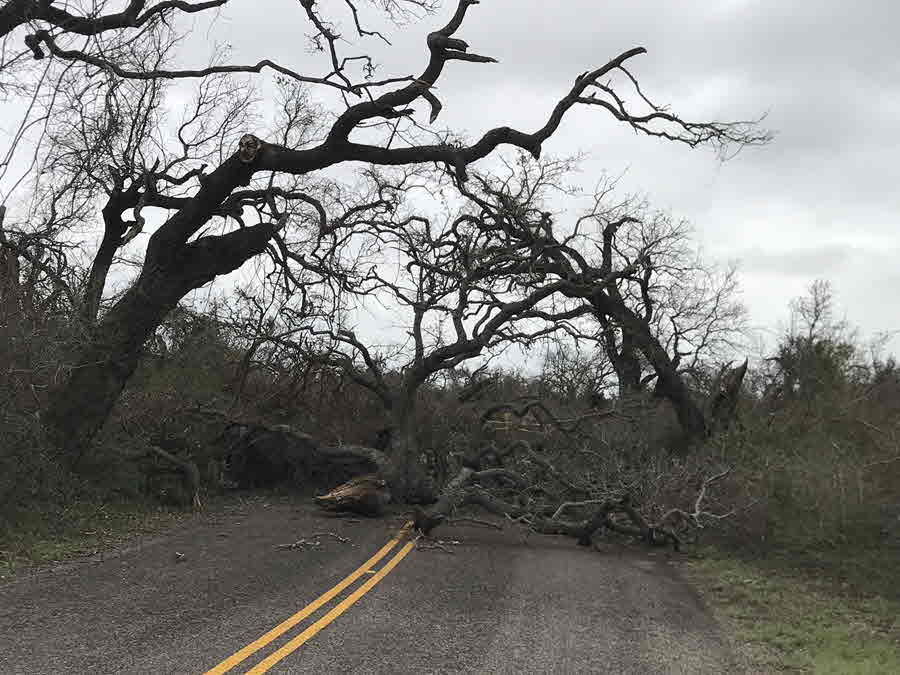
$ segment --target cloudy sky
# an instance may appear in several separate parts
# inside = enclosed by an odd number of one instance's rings
[[[582,151],[588,154],[578,179],[589,189],[603,172],[624,173],[623,189],[646,193],[653,205],[692,220],[707,256],[722,261],[739,260],[744,298],[756,328],[774,328],[787,317],[787,303],[818,277],[832,281],[841,313],[867,335],[900,329],[900,80],[900,48],[897,44],[900,4],[889,0],[791,0],[557,0],[484,0],[471,10],[458,36],[470,42],[472,51],[496,57],[500,64],[449,63],[437,91],[445,106],[438,124],[473,138],[495,126],[510,125],[528,132],[543,124],[549,111],[577,75],[632,47],[641,45],[649,51],[630,63],[646,94],[689,120],[744,119],[767,114],[765,125],[777,135],[767,147],[748,149],[723,165],[709,149],[695,149],[635,135],[597,109],[575,110],[544,148],[545,155],[562,156]],[[211,26],[197,18],[192,38],[185,41],[184,64],[200,65],[214,42],[229,42],[235,62],[251,62],[268,57],[304,73],[323,74],[327,64],[306,49],[308,26],[298,0],[232,0]],[[377,77],[417,75],[426,63],[425,35],[445,22],[456,2],[446,0],[439,14],[391,31],[392,48],[371,41],[363,46],[381,65]],[[329,12],[345,8],[338,0],[318,1]],[[359,0],[370,12],[381,0]],[[346,55],[362,52],[362,45],[347,45]],[[900,340],[894,339],[891,351],[900,352]]]
[[[833,282],[841,312],[866,333],[900,330],[900,87],[899,4],[888,0],[849,3],[841,0],[680,0],[566,0],[553,3],[533,0],[484,0],[471,10],[459,34],[475,51],[500,59],[497,65],[451,63],[438,86],[445,108],[438,123],[473,137],[498,124],[529,131],[539,126],[576,75],[636,45],[649,51],[631,64],[649,96],[689,119],[745,119],[768,113],[765,123],[777,136],[768,147],[747,150],[723,165],[712,152],[636,136],[596,109],[583,109],[569,116],[545,148],[546,154],[567,155],[583,149],[589,155],[579,179],[589,188],[602,172],[625,172],[624,187],[646,193],[654,204],[693,221],[705,252],[720,260],[739,260],[745,299],[756,327],[773,327],[787,315],[786,303],[819,277]],[[256,0],[234,0],[216,27],[235,47],[235,56],[250,60],[265,56],[308,70],[314,61],[303,49],[303,18],[296,0],[267,0],[265,14]],[[383,76],[417,74],[425,64],[424,34],[445,20],[455,3],[446,0],[441,14],[392,32],[392,49],[375,49]]]

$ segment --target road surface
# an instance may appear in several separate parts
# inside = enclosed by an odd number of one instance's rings
[[[145,539],[121,551],[36,572],[0,586],[0,674],[98,673],[183,673],[230,672],[311,673],[580,673],[735,673],[737,667],[710,617],[664,555],[613,547],[602,553],[579,548],[569,539],[530,535],[524,540],[515,528],[498,531],[472,525],[445,527],[434,532],[445,543],[438,549],[421,540],[400,557],[405,541],[397,542],[376,564],[362,565],[395,537],[403,518],[351,521],[326,517],[311,506],[276,502],[240,505],[189,520],[163,536]],[[216,666],[290,617],[355,571],[359,577],[316,610],[226,671]],[[328,624],[265,671],[263,660],[318,623]],[[334,612],[355,590],[358,600],[334,618]],[[320,545],[280,548],[303,539]],[[393,560],[392,570],[379,571]]]

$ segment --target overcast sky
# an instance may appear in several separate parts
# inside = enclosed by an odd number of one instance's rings
[[[529,132],[543,124],[551,108],[579,74],[632,47],[643,46],[649,53],[632,60],[631,69],[648,95],[689,120],[746,119],[769,113],[764,124],[777,134],[771,145],[747,150],[723,165],[712,152],[634,135],[598,109],[582,109],[568,115],[559,131],[544,147],[545,155],[561,156],[584,150],[589,156],[578,179],[589,188],[603,172],[625,173],[623,188],[647,193],[653,205],[692,221],[705,252],[716,260],[739,260],[745,300],[755,327],[773,328],[787,316],[787,303],[818,277],[833,282],[840,311],[866,334],[900,329],[900,237],[900,48],[897,43],[900,3],[887,0],[864,0],[858,3],[835,0],[603,0],[484,0],[471,10],[458,36],[470,42],[472,51],[499,58],[500,64],[449,63],[437,91],[445,106],[438,124],[475,138],[488,128],[506,124]],[[305,73],[322,74],[322,59],[307,52],[304,36],[309,30],[298,0],[232,0],[210,29],[198,19],[194,39],[187,40],[183,61],[198,65],[214,40],[230,42],[237,62],[270,58]],[[392,48],[379,48],[376,40],[364,46],[380,63],[379,77],[418,74],[426,62],[425,35],[446,21],[456,2],[445,0],[442,12],[391,32]],[[344,7],[338,0],[319,0],[330,11]],[[893,340],[892,351],[900,353],[900,340]],[[351,45],[346,55],[362,51]]]
[[[594,108],[571,114],[545,148],[545,154],[566,155],[582,149],[590,154],[580,178],[589,188],[603,170],[616,174],[627,169],[623,186],[647,193],[654,204],[693,221],[704,249],[718,260],[739,259],[744,297],[756,326],[773,327],[787,315],[786,303],[819,277],[833,282],[840,310],[866,334],[900,329],[900,167],[900,51],[896,32],[900,22],[900,4],[887,0],[865,0],[857,4],[839,0],[682,0],[567,0],[563,1],[483,0],[469,15],[458,35],[469,42],[473,51],[499,58],[499,65],[450,63],[438,87],[445,108],[438,123],[473,137],[494,126],[509,125],[528,131],[534,130],[577,75],[636,45],[649,50],[631,65],[650,97],[690,119],[745,119],[768,113],[765,124],[777,134],[771,146],[748,150],[722,165],[711,150],[696,150],[634,135]],[[256,0],[234,0],[218,25],[243,59],[269,56],[296,67],[311,64],[300,37],[306,30],[296,0],[267,0],[264,14]],[[440,15],[393,32],[391,50],[377,50],[382,76],[417,74],[425,64],[424,34],[445,21],[455,3],[446,2]]]

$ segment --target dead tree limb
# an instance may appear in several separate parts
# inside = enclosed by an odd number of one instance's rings
[[[636,537],[652,545],[671,545],[677,552],[681,543],[680,538],[668,528],[658,524],[650,524],[631,503],[629,496],[616,500],[599,500],[599,507],[589,519],[578,521],[566,521],[558,517],[559,510],[551,517],[540,515],[527,507],[506,502],[478,485],[480,473],[464,466],[444,490],[436,503],[427,510],[418,509],[415,514],[414,527],[425,535],[449,519],[456,510],[467,505],[478,506],[491,513],[524,523],[533,531],[543,534],[566,535],[577,539],[580,545],[590,545],[594,535],[605,528],[618,533]],[[625,516],[629,522],[622,522],[614,518],[616,514]]]

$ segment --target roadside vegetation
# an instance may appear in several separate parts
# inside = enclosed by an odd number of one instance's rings
[[[840,559],[824,560],[817,554],[808,559],[796,551],[742,558],[727,550],[705,548],[689,565],[688,577],[699,590],[716,617],[731,635],[736,649],[742,653],[754,672],[805,672],[833,675],[846,674],[889,675],[900,670],[900,598],[896,590],[900,585],[897,566],[885,565],[885,553],[840,554]]]
[[[127,543],[135,537],[161,532],[192,514],[182,508],[164,507],[147,500],[120,502],[95,495],[67,504],[35,503],[33,511],[26,517],[19,517],[14,524],[5,523],[0,554],[0,581],[7,581],[23,571],[27,572],[39,567],[83,558],[102,559],[103,555]]]

